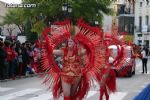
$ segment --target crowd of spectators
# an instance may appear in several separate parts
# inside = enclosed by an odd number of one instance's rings
[[[39,44],[37,42],[33,43],[27,42],[21,44],[19,41],[12,41],[8,40],[2,41],[4,40],[0,39],[0,80],[9,79],[16,79],[16,77],[27,76],[30,74],[33,74],[38,73],[37,68],[38,65],[39,67],[40,51]]]

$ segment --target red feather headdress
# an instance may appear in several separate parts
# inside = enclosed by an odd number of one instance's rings
[[[115,37],[109,37],[109,41],[106,41],[104,37],[103,38],[104,34],[101,28],[97,27],[93,27],[86,23],[81,19],[79,19],[77,23],[77,26],[79,29],[78,33],[75,34],[74,39],[76,41],[80,44],[82,44],[86,49],[88,54],[88,58],[89,60],[82,70],[82,77],[81,82],[79,86],[79,88],[77,92],[77,96],[80,98],[83,98],[88,91],[93,82],[93,80],[95,80],[99,83],[103,75],[104,74],[102,70],[105,68],[109,67],[107,63],[106,64],[107,58],[106,53],[107,55],[107,49],[108,45],[114,44],[121,45],[121,48],[119,48],[119,55],[114,62],[115,65],[118,66],[122,66],[120,65],[124,63],[123,62],[119,63],[120,62],[119,58],[121,57],[123,49],[123,42],[119,42],[121,41]],[[70,21],[68,20],[66,20],[62,22],[56,22],[53,28],[51,27],[44,29],[43,33],[42,31],[42,35],[43,41],[41,42],[42,44],[42,56],[41,60],[42,64],[42,70],[46,72],[47,73],[43,75],[44,81],[44,83],[48,85],[50,89],[52,89],[53,94],[54,98],[58,98],[60,95],[62,91],[61,89],[60,76],[61,70],[55,62],[52,52],[57,47],[64,41],[71,37],[70,33],[72,32],[72,25]],[[56,24],[56,28],[55,26]]]

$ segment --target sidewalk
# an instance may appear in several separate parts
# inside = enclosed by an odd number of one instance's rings
[[[44,74],[45,73],[39,73],[37,74],[33,74],[22,76],[16,76],[15,79],[9,78],[11,79],[8,79],[0,80],[0,82],[5,82],[9,81],[18,80],[20,79],[33,77]]]

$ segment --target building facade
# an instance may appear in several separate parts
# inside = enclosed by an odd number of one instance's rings
[[[124,4],[124,0],[115,0],[110,7],[111,8],[113,9],[114,13],[112,16],[104,15],[103,26],[103,28],[104,32],[108,32],[111,33],[113,25],[118,26],[118,20],[117,15],[118,9],[118,5]]]
[[[119,31],[121,33],[128,33],[128,35],[133,35],[134,33],[134,7],[135,5],[134,0],[121,0],[125,2],[118,4],[117,3],[118,7],[117,15],[118,19]]]
[[[150,1],[148,0],[136,0],[135,5],[135,25],[134,29],[135,31],[134,42],[138,45],[144,45],[150,47]]]
[[[113,29],[114,24],[116,27],[117,25],[120,34],[124,33],[128,33],[128,35],[132,35],[133,37],[134,31],[134,5],[135,7],[134,2],[134,0],[115,0],[115,2],[113,2],[111,8],[113,9],[114,13],[114,15],[110,17],[111,16],[108,16],[104,19],[106,20],[105,23],[106,23],[105,25],[105,29],[107,30],[109,29]],[[110,27],[108,24],[110,24],[111,22],[111,28]],[[111,21],[110,20],[111,18]]]

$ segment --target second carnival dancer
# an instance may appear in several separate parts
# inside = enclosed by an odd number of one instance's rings
[[[100,96],[99,100],[103,100],[103,96],[105,93],[105,96],[106,100],[109,100],[109,92],[116,92],[116,74],[114,70],[115,70],[115,66],[113,64],[115,58],[113,54],[113,49],[111,48],[109,48],[107,53],[108,57],[107,56],[108,59],[107,60],[108,64],[107,62],[108,66],[108,68],[104,69],[105,72],[103,73],[107,73],[103,75],[101,80],[100,87]]]
[[[42,70],[47,74],[45,74],[41,77],[45,79],[43,83],[47,85],[51,90],[53,94],[53,98],[56,100],[60,99],[58,98],[63,95],[64,99],[65,100],[82,100],[86,95],[90,89],[90,88],[93,84],[93,81],[96,81],[100,85],[101,80],[103,75],[111,73],[108,71],[104,71],[109,69],[109,65],[105,63],[107,58],[105,54],[106,54],[106,47],[103,42],[103,34],[102,30],[98,27],[92,27],[86,23],[81,19],[79,19],[77,25],[79,30],[73,38],[71,38],[72,26],[71,22],[68,20],[66,20],[62,22],[57,22],[54,24],[58,27],[56,28],[46,28],[42,33],[42,37],[43,39],[41,43],[42,43],[42,52],[41,57],[42,66],[41,64]],[[61,69],[56,63],[54,57],[54,55],[61,55],[63,60],[63,68]],[[67,41],[67,45],[63,48],[57,49],[64,41]]]

